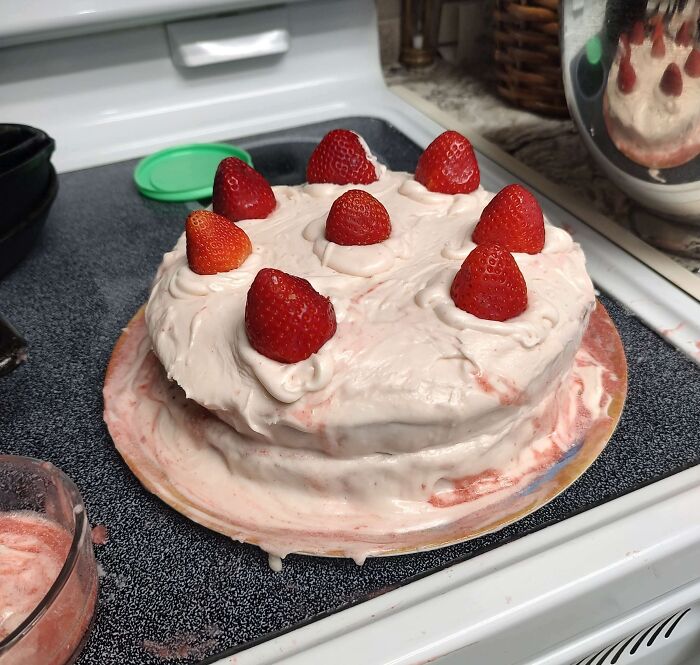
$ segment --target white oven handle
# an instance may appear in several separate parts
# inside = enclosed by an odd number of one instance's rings
[[[290,49],[290,37],[287,28],[287,12],[285,7],[273,9],[173,23],[166,26],[172,57],[176,64],[181,67],[194,68],[220,63],[282,54]]]

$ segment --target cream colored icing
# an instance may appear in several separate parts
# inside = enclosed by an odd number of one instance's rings
[[[480,188],[472,194],[452,196],[429,192],[408,174],[386,171],[379,181],[363,187],[383,202],[392,220],[392,237],[377,245],[341,248],[325,241],[321,231],[331,204],[340,194],[352,188],[326,184],[275,188],[278,207],[267,219],[240,222],[253,243],[253,253],[237,271],[204,277],[188,271],[184,236],[160,266],[145,314],[153,347],[169,376],[192,398],[257,445],[310,450],[348,461],[364,455],[391,455],[433,450],[435,456],[444,455],[449,467],[465,470],[501,464],[532,437],[527,423],[566,378],[595,300],[582,253],[566,232],[547,223],[545,249],[538,255],[514,254],[528,285],[529,306],[523,314],[505,323],[480,320],[453,306],[448,286],[463,257],[472,249],[471,232],[491,194]],[[337,333],[318,352],[303,362],[287,366],[259,355],[248,343],[243,325],[247,289],[261,267],[274,267],[305,278],[333,302],[338,322]],[[502,395],[484,390],[484,379],[517,395],[517,402],[504,408]],[[400,470],[397,481],[412,469],[410,465]]]
[[[632,133],[644,145],[653,146],[682,144],[689,140],[696,141],[700,119],[700,78],[691,78],[684,71],[684,65],[693,46],[679,46],[672,38],[664,37],[666,52],[665,57],[653,58],[651,51],[651,40],[647,38],[641,45],[631,45],[631,62],[636,74],[636,85],[630,93],[624,94],[618,89],[617,82],[619,67],[619,56],[611,65],[606,89],[610,118],[623,126],[628,133]],[[669,96],[662,92],[659,85],[664,72],[670,63],[677,63],[682,75],[683,91],[679,97]]]

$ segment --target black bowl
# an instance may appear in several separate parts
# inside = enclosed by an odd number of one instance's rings
[[[0,235],[0,278],[11,271],[31,249],[45,223],[58,191],[58,179],[53,166],[49,164],[49,183],[39,201],[35,203],[35,207],[23,220]]]
[[[22,125],[0,125],[0,200],[2,204],[0,211],[0,234],[4,234],[25,219],[41,202],[48,187],[51,175],[50,157],[55,147],[54,141],[42,131]]]
[[[11,170],[54,141],[42,130],[25,125],[0,123],[0,173]]]

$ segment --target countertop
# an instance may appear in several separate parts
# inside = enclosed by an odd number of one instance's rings
[[[385,67],[385,77],[388,85],[401,84],[473,128],[484,137],[555,183],[570,189],[579,197],[589,202],[599,211],[615,222],[629,229],[634,227],[634,221],[644,214],[626,194],[616,187],[597,166],[586,149],[571,119],[549,118],[516,108],[499,97],[486,78],[480,78],[439,59],[434,65],[424,69],[409,70],[399,65]],[[669,254],[672,258],[696,274],[700,274],[700,260]],[[700,227],[695,237],[683,241],[700,247]]]

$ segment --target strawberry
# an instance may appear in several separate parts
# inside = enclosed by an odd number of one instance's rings
[[[270,268],[264,268],[258,272],[248,292],[245,314],[245,327],[248,338],[253,348],[266,357],[284,363],[295,363],[303,360],[315,353],[336,333],[336,320],[334,308],[329,299],[316,291],[307,280]]]
[[[543,214],[540,206],[535,197],[525,188],[517,184],[511,184],[502,189],[483,210],[479,221],[472,234],[472,239],[476,244],[497,243],[510,252],[517,252],[535,254],[543,249],[545,237]]]
[[[626,56],[621,59],[618,72],[617,83],[618,89],[624,94],[628,94],[632,92],[636,84],[636,74],[631,62],[630,57]]]
[[[667,67],[662,76],[659,86],[663,93],[669,96],[679,97],[682,94],[683,86],[682,74],[678,65],[674,63],[670,63]]]
[[[657,58],[663,58],[666,52],[665,43],[663,36],[659,37],[655,37],[653,41],[651,51],[652,57]]]
[[[389,214],[381,202],[364,190],[353,189],[344,193],[334,201],[331,208],[326,221],[325,235],[328,240],[339,245],[369,245],[378,243],[387,239],[391,233],[391,224]]]
[[[477,189],[480,183],[480,174],[478,164],[471,144],[467,138],[455,131],[446,131],[440,135],[424,150],[418,161],[415,172],[415,180],[423,185],[430,191],[451,194],[470,193]]]
[[[652,41],[654,41],[660,38],[663,39],[665,31],[665,26],[663,20],[658,15],[653,22]]]
[[[378,179],[376,169],[369,157],[357,134],[345,129],[337,129],[327,133],[314,150],[307,164],[306,175],[308,183],[331,183],[340,185],[355,184],[370,184]]]
[[[634,23],[631,31],[629,40],[631,44],[639,45],[643,43],[645,38],[645,29],[642,21],[638,21]]]
[[[263,176],[240,159],[233,157],[229,157],[222,160],[218,166],[213,185],[213,211],[234,222],[250,219],[264,219],[276,208],[276,202],[274,194],[269,184]]]
[[[687,47],[691,43],[693,35],[693,26],[691,21],[686,21],[682,23],[682,24],[676,35],[675,40],[678,45]]]
[[[523,276],[512,255],[498,244],[489,243],[478,246],[467,256],[452,282],[450,294],[457,307],[481,319],[504,321],[521,314],[527,307],[527,287]]]
[[[246,233],[226,218],[213,212],[205,210],[196,210],[189,215],[186,221],[186,242],[188,263],[191,270],[199,275],[209,275],[232,270],[240,267],[252,251],[251,243]]]
[[[684,70],[687,75],[692,78],[696,78],[700,77],[700,50],[697,48],[693,48],[688,56],[684,66]]]

